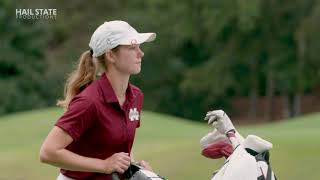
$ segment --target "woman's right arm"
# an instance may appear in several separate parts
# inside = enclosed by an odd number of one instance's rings
[[[113,172],[117,172],[122,173],[129,167],[130,163],[130,158],[128,154],[122,152],[113,154],[112,156],[104,160],[82,156],[65,149],[73,140],[71,136],[59,127],[55,126],[54,127],[49,134],[45,140],[41,148],[40,153],[40,161],[44,163],[50,164],[64,169],[74,171],[91,172],[95,172],[109,174]]]

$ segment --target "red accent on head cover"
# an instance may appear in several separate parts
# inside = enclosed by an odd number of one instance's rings
[[[233,150],[232,146],[228,140],[222,140],[210,145],[206,148],[202,150],[202,155],[208,158],[214,159],[218,159],[222,157],[228,158],[231,154],[232,154]]]

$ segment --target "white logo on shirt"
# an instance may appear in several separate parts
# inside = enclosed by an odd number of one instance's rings
[[[137,108],[130,108],[129,115],[129,117],[130,121],[139,120],[139,111],[138,113]]]

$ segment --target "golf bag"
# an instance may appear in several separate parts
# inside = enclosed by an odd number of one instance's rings
[[[211,180],[277,180],[277,179],[271,168],[269,161],[269,151],[261,152],[263,153],[258,153],[253,150],[248,148],[244,148],[242,145],[238,145],[234,150],[234,151],[226,160],[223,166],[219,170],[215,172]]]
[[[272,149],[272,144],[269,142],[259,137],[254,135],[250,135],[245,139],[236,131],[235,136],[236,142],[231,142],[226,136],[221,134],[215,130],[215,131],[209,133],[201,139],[200,143],[202,146],[202,155],[208,158],[217,159],[223,157],[227,158],[223,166],[215,172],[211,180],[276,180],[276,177],[271,168],[269,160],[270,155],[268,150]]]
[[[142,167],[136,164],[133,164],[133,163],[129,166],[128,170],[125,171],[123,175],[125,179],[126,180],[165,180],[164,178],[158,175],[153,172],[146,170]],[[120,179],[117,173],[113,173],[112,175],[112,179],[114,180],[118,180]]]

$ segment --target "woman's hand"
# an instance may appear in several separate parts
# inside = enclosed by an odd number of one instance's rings
[[[103,169],[102,171],[103,173],[110,174],[114,172],[123,173],[127,170],[130,164],[131,160],[128,153],[120,152],[121,153],[116,153],[114,154],[110,157],[104,160],[103,159],[102,168]]]
[[[152,171],[153,171],[151,167],[148,162],[147,162],[143,160],[142,160],[138,162],[138,164],[147,170]]]

